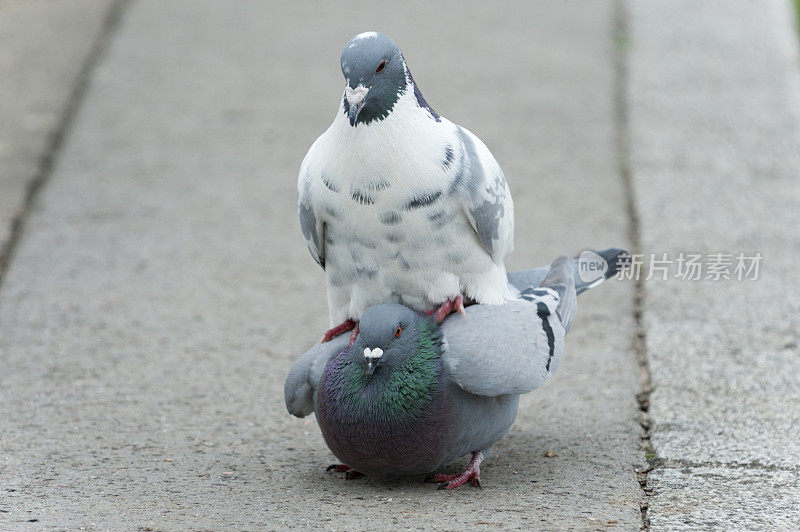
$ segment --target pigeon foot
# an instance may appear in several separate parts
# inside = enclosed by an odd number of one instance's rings
[[[466,316],[464,305],[464,301],[462,295],[458,295],[453,299],[442,303],[436,310],[428,312],[428,315],[432,316],[436,323],[440,323],[450,314],[454,312],[458,312]]]
[[[348,480],[352,480],[364,476],[364,474],[354,470],[350,467],[346,465],[342,464],[332,464],[326,468],[326,471],[341,472],[345,472],[345,478]]]
[[[349,345],[350,346],[352,346],[355,342],[358,336],[359,332],[359,322],[356,322],[355,326],[352,331],[350,336]]]
[[[435,482],[441,482],[437,488],[439,490],[448,490],[457,488],[470,481],[473,486],[481,488],[480,477],[480,471],[479,466],[483,459],[482,452],[475,451],[469,464],[466,470],[461,473],[453,474],[435,474],[430,479]]]
[[[323,343],[330,341],[334,338],[346,332],[357,328],[357,322],[351,319],[348,319],[342,323],[328,330],[324,335],[321,341]],[[353,339],[351,335],[351,340]]]

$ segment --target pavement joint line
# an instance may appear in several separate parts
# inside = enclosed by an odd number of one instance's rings
[[[636,206],[636,192],[633,181],[630,159],[629,103],[627,98],[628,80],[627,52],[630,42],[629,21],[626,0],[615,0],[613,12],[614,76],[615,146],[619,174],[623,185],[626,213],[628,220],[628,239],[631,244],[633,253],[642,253],[640,219]],[[652,383],[647,353],[646,332],[643,321],[645,294],[643,279],[637,278],[635,282],[633,308],[634,330],[632,345],[640,371],[640,391],[635,395],[639,408],[639,422],[642,432],[640,438],[647,466],[636,471],[638,481],[642,491],[640,506],[642,521],[641,530],[650,530],[650,521],[648,512],[653,489],[648,484],[648,475],[659,464],[650,441],[650,424],[649,409]]]
[[[673,469],[686,468],[706,468],[729,469],[739,469],[759,471],[773,471],[800,472],[800,466],[785,466],[766,464],[761,463],[755,460],[747,463],[735,462],[698,461],[679,459],[659,459],[656,465],[660,468],[669,468]]]
[[[5,243],[0,243],[0,287],[1,289],[15,249],[24,230],[27,219],[38,195],[48,181],[53,169],[87,93],[95,69],[104,56],[113,35],[119,26],[123,14],[131,0],[115,0],[110,6],[102,24],[101,29],[82,64],[55,130],[50,134],[46,148],[40,159],[37,172],[28,185],[22,204],[12,220],[8,238]]]

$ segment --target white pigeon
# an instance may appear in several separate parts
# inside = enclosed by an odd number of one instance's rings
[[[485,144],[472,133],[437,114],[424,99],[397,45],[388,37],[374,31],[357,35],[344,46],[340,66],[347,83],[334,123],[313,144],[302,162],[298,180],[300,225],[311,254],[326,272],[331,325],[326,340],[355,327],[363,311],[374,304],[398,303],[434,314],[438,322],[452,310],[463,310],[463,296],[477,303],[495,305],[517,297],[507,283],[504,260],[513,250],[513,201],[501,168]]]

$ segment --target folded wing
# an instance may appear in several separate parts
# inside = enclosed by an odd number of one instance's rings
[[[485,145],[476,137],[464,128],[456,127],[461,143],[461,156],[452,188],[461,199],[464,211],[472,227],[486,250],[496,264],[502,264],[504,259],[513,252],[514,217],[513,204],[509,188],[499,165]]]
[[[463,389],[473,394],[491,396],[527,393],[541,386],[552,374],[559,364],[563,353],[565,336],[576,311],[576,298],[572,259],[562,257],[553,263],[547,275],[540,284],[522,290],[520,299],[509,302],[501,306],[476,305],[467,308],[467,317],[454,316],[446,320],[441,327],[447,343],[444,358],[453,381]]]
[[[325,368],[329,360],[348,346],[350,336],[346,334],[337,337],[329,342],[316,344],[297,360],[290,370],[285,382],[284,389],[285,404],[290,414],[299,417],[304,417],[314,412],[314,395]]]

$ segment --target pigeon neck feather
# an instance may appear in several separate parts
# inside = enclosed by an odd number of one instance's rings
[[[324,384],[326,392],[338,396],[333,402],[339,406],[352,408],[356,415],[365,415],[370,418],[383,417],[388,419],[409,418],[417,418],[423,415],[436,393],[436,389],[441,386],[440,375],[442,371],[441,350],[441,338],[435,324],[423,322],[415,351],[395,365],[382,367],[370,376],[365,374],[362,360],[357,356],[347,356],[347,352],[331,361],[328,370],[335,369],[328,376],[328,381]]]

